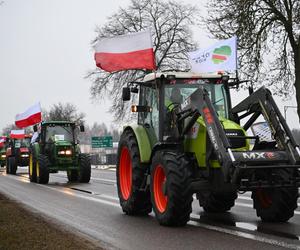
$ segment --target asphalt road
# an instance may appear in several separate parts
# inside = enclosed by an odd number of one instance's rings
[[[4,171],[0,172],[0,191],[29,207],[35,212],[41,213],[66,225],[73,230],[85,234],[107,249],[187,249],[281,249],[285,248],[300,249],[300,208],[296,211],[295,216],[287,223],[262,223],[256,216],[255,211],[252,207],[251,193],[240,194],[236,201],[236,205],[230,212],[218,215],[204,213],[195,199],[193,203],[193,212],[187,226],[182,228],[170,228],[160,226],[156,221],[153,213],[144,217],[135,217],[124,215],[119,205],[116,188],[115,171],[111,170],[105,170],[93,169],[90,184],[68,184],[66,173],[62,172],[51,174],[49,185],[40,185],[29,182],[27,168],[18,168],[17,176],[6,175]]]

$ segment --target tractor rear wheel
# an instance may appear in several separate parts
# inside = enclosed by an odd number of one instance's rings
[[[69,170],[67,171],[68,181],[70,182],[74,182],[78,181],[78,170]]]
[[[223,213],[230,210],[234,205],[237,197],[237,193],[236,192],[222,193],[217,193],[211,192],[207,194],[200,194],[199,197],[199,203],[202,208],[203,206],[203,208],[205,212],[216,213]]]
[[[41,154],[40,156],[39,154],[38,160],[36,163],[36,169],[37,183],[42,184],[47,184],[49,181],[49,161],[47,156]]]
[[[294,187],[289,188],[259,188],[252,192],[253,205],[256,210],[257,216],[261,217],[262,221],[271,222],[285,222],[289,220],[294,215],[294,211],[297,207],[297,200],[299,195],[298,188]],[[290,171],[284,169],[276,170],[276,174],[281,177],[282,181],[288,180],[291,173]]]
[[[91,164],[89,155],[85,154],[80,154],[79,157],[79,165],[78,178],[79,182],[84,183],[88,183],[90,181],[91,173]]]
[[[37,182],[36,169],[36,160],[33,155],[34,154],[30,154],[29,159],[29,168],[28,166],[29,170],[28,168],[30,182]]]
[[[118,158],[116,175],[119,200],[122,208],[123,212],[129,215],[145,215],[149,214],[152,210],[152,208],[150,196],[150,192],[148,188],[142,190],[142,186],[145,181],[145,175],[147,170],[147,166],[141,164],[140,159],[140,154],[137,141],[134,133],[130,130],[125,130],[121,136],[119,144],[118,153]]]
[[[185,158],[183,154],[179,154],[175,152],[159,151],[154,155],[151,167],[151,196],[153,208],[158,221],[161,225],[170,226],[184,226],[189,221],[192,208],[192,201],[193,201],[191,189],[191,173],[188,162]]]

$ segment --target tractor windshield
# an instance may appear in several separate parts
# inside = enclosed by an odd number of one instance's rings
[[[74,138],[74,132],[72,127],[67,124],[68,125],[57,125],[57,124],[54,126],[47,126],[46,129],[46,138],[45,136],[46,142],[68,141],[73,142]]]
[[[30,147],[30,144],[31,138],[29,137],[25,138],[20,140],[20,147]]]
[[[171,80],[171,85],[166,85],[165,90],[165,101],[168,106],[172,104],[181,104],[195,91],[201,86],[205,88],[208,91],[210,99],[214,106],[216,111],[219,116],[224,118],[228,118],[228,108],[226,94],[223,84],[217,84],[211,80],[193,79],[188,80],[180,79],[176,79],[175,85]]]

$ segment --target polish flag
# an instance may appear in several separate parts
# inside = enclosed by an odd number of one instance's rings
[[[152,70],[156,69],[155,59],[153,50],[151,34],[149,30],[145,31],[118,36],[110,38],[104,38],[98,41],[94,48],[95,48],[95,59],[97,67],[109,72],[125,70],[132,69],[148,69]]]
[[[16,115],[15,123],[17,127],[22,128],[30,126],[35,124],[41,122],[41,108],[40,103],[37,103],[29,108],[23,113]]]
[[[21,139],[25,138],[25,132],[22,128],[22,130],[11,130],[10,137],[10,138],[15,139]]]
[[[6,140],[6,137],[5,136],[1,136],[0,139],[0,147],[3,147]]]

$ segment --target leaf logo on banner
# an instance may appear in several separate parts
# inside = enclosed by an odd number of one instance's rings
[[[222,46],[218,48],[214,49],[212,56],[212,60],[214,64],[217,64],[225,62],[232,53],[231,47],[226,45],[227,46]]]

